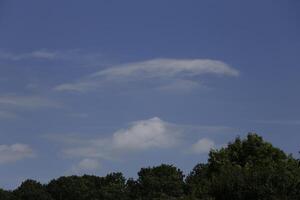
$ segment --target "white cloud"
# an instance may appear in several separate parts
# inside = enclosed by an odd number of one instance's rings
[[[35,156],[34,152],[31,148],[31,147],[25,144],[21,144],[15,143],[17,144],[7,145],[0,145],[0,164],[10,163],[14,162],[27,158],[31,158]]]
[[[148,120],[139,121],[132,124],[132,126],[124,130],[120,130],[113,134],[112,143],[113,146],[118,149],[123,149],[142,150],[152,148],[165,148],[172,147],[179,143],[179,135],[180,135],[179,131],[174,128],[169,124],[163,121],[157,117],[155,117]]]
[[[233,128],[218,126],[200,126],[178,125],[164,121],[157,117],[154,117],[149,119],[137,121],[132,123],[126,128],[118,130],[107,137],[92,137],[86,138],[82,135],[62,135],[61,134],[56,136],[52,135],[47,138],[53,139],[63,144],[62,150],[64,158],[78,158],[82,159],[91,158],[89,159],[119,160],[122,156],[156,150],[163,151],[167,151],[171,149],[177,149],[178,153],[184,153],[185,152],[198,154],[207,153],[210,149],[220,147],[212,140],[205,136],[213,134],[219,134],[232,132]],[[201,139],[194,144],[191,141],[196,137]]]
[[[183,83],[185,87],[180,89],[189,89],[197,85],[196,81],[192,81],[189,79],[208,74],[222,76],[238,76],[240,72],[222,61],[207,59],[154,59],[145,61],[129,63],[113,66],[107,69],[101,70],[86,77],[81,80],[74,83],[67,83],[56,86],[54,90],[61,91],[72,91],[83,92],[95,89],[101,87],[106,84],[110,84],[125,81],[129,82],[136,81],[152,80],[153,83],[156,83],[162,87],[173,88]],[[160,80],[170,81],[174,85],[168,86],[160,85]]]
[[[238,76],[239,72],[231,67],[225,63],[220,61],[207,59],[154,59],[140,62],[130,63],[102,70],[92,75],[93,76],[97,76],[104,77],[107,79],[113,79],[127,77],[147,77],[151,78],[158,77],[165,77],[188,76],[194,76],[204,74],[215,74],[231,76]]]
[[[199,140],[191,146],[191,150],[190,148],[191,153],[199,154],[208,153],[211,149],[216,148],[216,145],[214,141],[210,139],[206,138],[203,138]]]
[[[175,147],[177,145],[181,142],[181,130],[173,125],[163,121],[156,117],[150,119],[138,121],[131,124],[128,128],[119,130],[112,134],[112,136],[108,138],[99,138],[88,140],[84,140],[80,139],[76,140],[73,138],[64,139],[65,144],[66,143],[72,146],[63,150],[64,154],[69,157],[101,158],[108,159],[113,159],[117,155],[125,153],[143,151],[151,149],[163,149]]]
[[[33,57],[33,58],[48,59],[53,59],[57,57],[57,53],[55,52],[51,52],[44,50],[38,50],[40,51],[35,51],[29,54],[29,56]]]
[[[83,159],[77,164],[71,167],[71,173],[79,174],[82,173],[88,172],[95,171],[101,168],[101,164],[100,163],[97,159],[96,159],[87,158]]]
[[[61,105],[57,102],[41,97],[37,96],[21,96],[7,95],[4,95],[0,96],[0,106],[2,103],[2,105],[18,107],[27,108],[32,108],[51,107],[60,107]]]
[[[59,85],[54,88],[54,90],[59,91],[71,91],[80,92],[84,92],[95,89],[101,87],[101,83],[99,81],[91,80],[84,80],[86,81],[81,81],[74,83],[67,83]]]

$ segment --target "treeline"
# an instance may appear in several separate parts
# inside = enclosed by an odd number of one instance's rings
[[[185,177],[181,170],[172,165],[167,165],[163,164],[155,167],[143,168],[138,172],[138,178],[126,180],[121,173],[112,173],[104,177],[90,176],[91,175],[62,177],[55,179],[44,185],[33,180],[27,180],[21,184],[18,188],[13,191],[0,190],[0,200],[156,200],[170,200],[174,199],[193,200],[300,200],[300,172],[299,161],[291,156],[286,154],[281,150],[264,141],[261,137],[255,134],[249,134],[244,140],[237,138],[226,147],[217,150],[213,150],[209,153],[209,157],[207,163],[199,164]]]

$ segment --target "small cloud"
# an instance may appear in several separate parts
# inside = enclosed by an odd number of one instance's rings
[[[119,149],[130,150],[143,150],[151,148],[167,148],[172,147],[178,144],[179,140],[180,132],[173,127],[169,124],[156,117],[146,120],[138,121],[133,123],[132,126],[124,130],[120,130],[113,134],[112,140],[112,144],[115,148]]]
[[[29,145],[16,143],[17,144],[7,145],[0,145],[0,164],[12,163],[14,162],[28,158],[31,158],[35,156],[34,152],[30,146]]]
[[[101,168],[101,165],[99,161],[95,159],[87,158],[86,158],[82,160],[77,164],[71,167],[71,173],[80,174],[82,173],[93,172]]]
[[[53,59],[57,57],[57,52],[53,52],[45,50],[41,50],[37,51],[34,51],[28,54],[28,57],[43,59]]]
[[[191,153],[198,154],[208,153],[211,149],[216,148],[216,145],[214,141],[210,139],[206,138],[203,138],[199,140],[191,146],[190,151]]]
[[[84,92],[95,89],[95,88],[99,88],[101,84],[97,81],[90,80],[88,81],[82,81],[74,83],[67,83],[59,85],[54,88],[55,91],[69,91],[80,92]]]
[[[254,122],[262,124],[267,124],[282,125],[300,125],[300,120],[255,120]]]
[[[15,53],[17,52],[12,52],[2,49],[0,49],[0,60],[4,60],[16,62],[26,60],[37,61],[66,61],[73,64],[74,65],[97,66],[104,64],[103,54],[98,52],[94,53],[95,52],[86,52],[79,49],[56,50],[42,49],[34,50],[34,51]]]
[[[9,52],[2,50],[0,50],[0,59],[4,59],[13,61],[17,61],[27,59],[44,59],[51,60],[57,58],[58,55],[57,52],[53,51],[45,50],[47,49],[41,49],[43,50],[39,50],[25,53],[15,53]]]
[[[57,102],[41,97],[37,96],[23,96],[7,95],[4,95],[0,96],[0,106],[2,103],[2,105],[18,107],[25,108],[33,108],[52,107],[61,107],[61,105]]]
[[[0,119],[14,119],[19,117],[14,113],[6,111],[0,111]]]

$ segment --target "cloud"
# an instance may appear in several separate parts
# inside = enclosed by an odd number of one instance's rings
[[[148,120],[139,121],[132,124],[132,126],[124,130],[120,130],[113,134],[112,143],[115,148],[119,149],[123,149],[142,150],[152,148],[167,148],[172,147],[179,143],[179,137],[180,135],[179,130],[177,130],[169,124],[163,121],[157,117],[155,117]]]
[[[300,120],[255,120],[254,122],[262,124],[268,124],[283,125],[300,125]]]
[[[86,159],[82,159],[78,164],[72,166],[71,171],[70,169],[71,173],[73,173],[77,174],[84,173],[94,171],[95,171],[101,168],[101,164],[100,163],[97,159],[85,158]]]
[[[128,128],[119,130],[112,134],[112,136],[108,138],[99,138],[88,140],[77,139],[71,138],[65,138],[63,142],[67,143],[73,147],[71,147],[63,150],[64,154],[69,157],[78,157],[97,158],[112,159],[116,156],[124,153],[135,152],[143,151],[151,149],[165,149],[174,147],[181,142],[181,130],[169,123],[165,122],[157,117],[151,118],[152,119],[137,121],[131,124]]]
[[[29,145],[16,143],[17,144],[7,145],[0,145],[0,164],[10,163],[14,162],[28,158],[31,158],[35,156],[34,152]]]
[[[18,117],[15,113],[10,112],[6,111],[0,111],[0,119],[14,119]]]
[[[0,105],[11,106],[15,107],[28,108],[33,108],[52,107],[61,107],[61,105],[57,102],[41,97],[37,96],[21,96],[7,95],[3,95],[1,96],[0,97]]]
[[[43,50],[39,50],[26,53],[16,53],[8,52],[1,50],[0,51],[0,59],[4,59],[8,60],[17,61],[27,59],[44,59],[51,60],[57,58],[58,54],[58,52],[41,49]]]
[[[59,135],[50,134],[47,138],[62,143],[62,154],[64,158],[72,159],[76,158],[84,159],[88,158],[97,160],[101,159],[113,161],[118,160],[126,155],[140,154],[149,151],[168,151],[172,149],[178,153],[183,153],[185,152],[199,154],[207,152],[212,148],[218,147],[213,140],[207,138],[208,135],[227,133],[232,132],[232,128],[220,126],[200,126],[180,125],[167,122],[157,117],[154,117],[149,119],[136,121],[128,125],[128,127],[116,131],[106,137],[97,136],[87,138],[83,135]],[[193,145],[194,138],[202,138]]]
[[[157,153],[163,155],[168,155],[169,153],[187,156],[187,155],[208,153],[212,148],[218,148],[222,146],[217,144],[210,138],[214,136],[223,137],[234,130],[233,128],[222,126],[200,126],[176,124],[165,121],[157,117],[154,117],[149,119],[136,121],[131,123],[126,127],[118,130],[106,136],[101,135],[87,136],[90,134],[49,134],[44,136],[48,139],[61,143],[61,155],[63,159],[80,159],[80,162],[70,167],[67,173],[70,174],[80,174],[90,172],[94,172],[101,168],[101,161],[117,162],[124,161],[122,158],[127,158],[133,156],[142,156],[154,153]]]
[[[67,83],[59,85],[54,88],[54,90],[59,91],[70,91],[81,92],[85,92],[98,88],[102,87],[101,86],[101,82],[92,80],[87,80],[89,81],[81,81],[74,83]]]
[[[225,63],[220,61],[207,59],[153,59],[149,60],[140,62],[130,63],[102,70],[92,75],[93,76],[105,77],[107,79],[117,79],[125,77],[147,77],[151,78],[156,77],[165,77],[188,76],[194,76],[204,74],[215,74],[233,76],[238,76],[239,72],[231,67]]]
[[[0,60],[3,61],[10,61],[15,62],[27,60],[34,61],[58,61],[74,66],[82,65],[85,66],[96,66],[103,65],[105,62],[102,53],[87,52],[80,49],[55,50],[43,49],[34,50],[34,51],[15,53],[17,52],[12,52],[2,49],[0,49]]]
[[[161,87],[167,89],[173,89],[177,86],[182,89],[190,89],[198,85],[197,81],[190,80],[202,75],[208,75],[229,76],[234,77],[239,76],[239,71],[233,68],[227,64],[221,61],[208,59],[169,59],[163,58],[161,59],[155,59],[138,62],[135,62],[118,65],[96,72],[74,83],[66,83],[56,86],[54,89],[58,91],[71,91],[84,92],[102,87],[107,84],[139,81],[151,80],[153,84],[157,83]],[[168,82],[166,85],[161,83],[162,82]]]
[[[191,146],[190,151],[192,153],[199,154],[208,153],[211,149],[216,148],[216,145],[214,141],[210,139],[206,138],[203,138],[199,140]]]

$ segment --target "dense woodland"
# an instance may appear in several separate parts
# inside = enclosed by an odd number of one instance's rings
[[[26,180],[16,189],[12,191],[0,190],[0,200],[113,200],[130,200],[179,199],[190,200],[194,199],[205,200],[295,200],[300,200],[300,173],[299,160],[266,142],[259,136],[255,134],[250,134],[244,139],[237,138],[227,146],[218,150],[210,150],[209,157],[207,163],[199,163],[194,168],[186,177],[181,170],[172,165],[163,164],[159,166],[143,168],[139,171],[137,179],[127,179],[120,173],[113,173],[103,177],[87,175],[62,177],[55,179],[44,185],[34,180]]]

